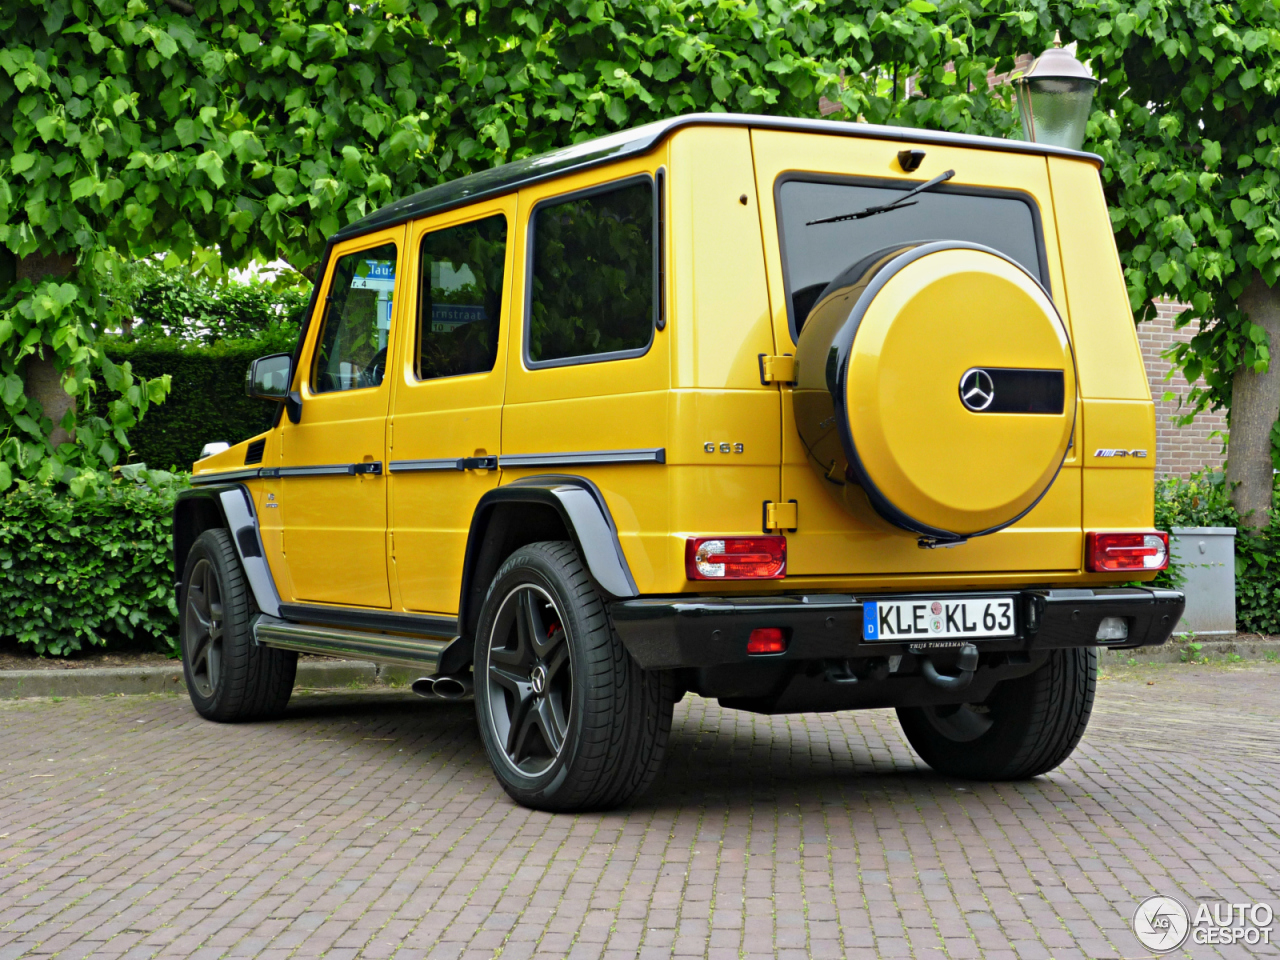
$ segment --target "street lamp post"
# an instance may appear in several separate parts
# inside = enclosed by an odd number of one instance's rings
[[[1025,139],[1036,142],[1080,150],[1084,140],[1086,124],[1091,111],[1092,101],[1098,82],[1084,65],[1065,49],[1055,47],[1044,51],[1023,76],[1013,80]]]

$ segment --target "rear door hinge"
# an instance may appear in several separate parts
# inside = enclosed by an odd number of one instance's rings
[[[763,386],[772,383],[781,383],[794,384],[796,377],[796,366],[795,357],[791,355],[772,356],[759,353],[758,358],[760,373],[760,380]]]
[[[764,533],[783,530],[789,532],[795,532],[798,527],[798,503],[795,499],[785,502],[764,501],[762,524]]]

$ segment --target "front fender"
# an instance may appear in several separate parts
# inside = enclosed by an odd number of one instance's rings
[[[194,542],[207,529],[221,527],[229,531],[246,577],[259,609],[268,616],[279,617],[280,599],[266,557],[252,498],[244,484],[207,484],[181,491],[174,506],[173,534],[175,593],[179,593],[187,556]]]

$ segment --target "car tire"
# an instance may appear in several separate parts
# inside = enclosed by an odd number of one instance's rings
[[[896,712],[907,739],[921,758],[938,773],[966,779],[999,781],[1027,779],[1045,774],[1065,761],[1080,741],[1089,720],[1095,695],[1098,655],[1095,648],[1050,650],[1047,661],[1031,674],[999,683],[983,703],[901,708]]]
[[[643,671],[632,659],[611,627],[603,602],[571,543],[542,541],[520,548],[497,570],[480,613],[475,652],[474,698],[480,734],[493,771],[506,792],[521,805],[540,810],[560,812],[610,809],[635,797],[653,781],[664,759],[674,701],[674,686],[670,675]]]
[[[224,528],[203,531],[187,556],[179,599],[180,640],[186,686],[196,711],[207,719],[222,722],[237,722],[270,718],[282,713],[289,700],[296,675],[297,653],[257,645],[252,636],[252,618],[258,612],[230,536]]]

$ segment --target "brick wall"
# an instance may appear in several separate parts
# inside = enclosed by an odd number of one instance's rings
[[[1158,318],[1138,325],[1137,330],[1153,398],[1156,402],[1157,434],[1157,474],[1184,476],[1207,465],[1220,466],[1224,459],[1222,441],[1209,435],[1226,429],[1225,418],[1219,413],[1201,413],[1189,426],[1179,427],[1170,419],[1179,413],[1178,399],[1187,397],[1191,387],[1180,374],[1168,381],[1164,379],[1170,368],[1170,363],[1160,355],[1175,343],[1188,341],[1198,328],[1194,322],[1179,331],[1174,329],[1174,319],[1181,309],[1177,304],[1160,303]],[[1172,392],[1176,398],[1168,402],[1161,399],[1166,392]]]

